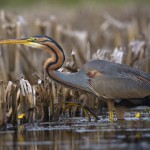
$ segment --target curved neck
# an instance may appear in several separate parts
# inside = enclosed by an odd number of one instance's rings
[[[56,43],[57,44],[50,42],[45,42],[42,46],[41,48],[45,50],[46,51],[51,54],[51,57],[47,59],[44,65],[44,67],[48,73],[53,70],[57,70],[57,69],[61,68],[65,60],[65,56],[62,48]]]

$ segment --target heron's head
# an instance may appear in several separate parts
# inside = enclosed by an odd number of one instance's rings
[[[33,36],[28,38],[14,39],[0,40],[0,44],[21,44],[29,46],[35,48],[41,48],[44,44],[48,44],[52,43],[56,45],[58,45],[56,46],[60,48],[58,49],[62,49],[58,43],[54,40],[51,38],[47,36],[41,35],[35,35],[37,36]]]

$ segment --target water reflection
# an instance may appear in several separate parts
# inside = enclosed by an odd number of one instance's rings
[[[85,150],[89,150],[93,149],[98,150],[127,150],[148,150],[150,146],[150,119],[142,120],[135,120],[117,121],[113,123],[109,123],[109,121],[89,122],[82,121],[77,123],[66,121],[67,122],[62,124],[54,123],[50,125],[41,124],[40,126],[35,125],[29,126],[31,127],[26,126],[25,130],[18,130],[17,132],[11,131],[0,132],[0,149],[5,150],[44,150],[52,149],[53,150],[75,150],[80,149]]]

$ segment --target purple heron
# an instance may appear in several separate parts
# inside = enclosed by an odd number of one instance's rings
[[[68,74],[57,71],[63,64],[65,60],[65,56],[64,52],[62,48],[56,41],[51,38],[47,36],[41,35],[34,36],[27,38],[20,39],[16,39],[0,40],[0,44],[22,44],[36,48],[39,48],[49,53],[50,53],[51,57],[46,60],[44,67],[49,77],[56,82],[63,85],[76,90],[82,90],[87,92],[93,94],[99,98],[103,98],[107,103],[110,114],[110,120],[113,116],[113,110],[115,110],[117,115],[119,119],[124,119],[124,109],[120,109],[119,107],[114,107],[115,99],[122,99],[143,98],[150,95],[150,75],[140,70],[130,67],[126,65],[114,63],[108,61],[102,60],[93,60],[84,64],[80,71],[75,73]]]

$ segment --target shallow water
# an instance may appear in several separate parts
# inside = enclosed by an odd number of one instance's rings
[[[67,119],[63,118],[63,119],[56,123],[42,123],[39,125],[35,124],[29,125],[25,125],[24,128],[19,127],[18,131],[4,131],[0,132],[0,150],[50,150],[79,150],[109,150],[150,150],[150,119],[149,114],[140,118],[130,117],[127,116],[125,121],[116,121],[111,123],[108,118],[105,119],[101,118],[100,121],[96,122],[93,121],[89,122],[84,118],[73,118]]]

